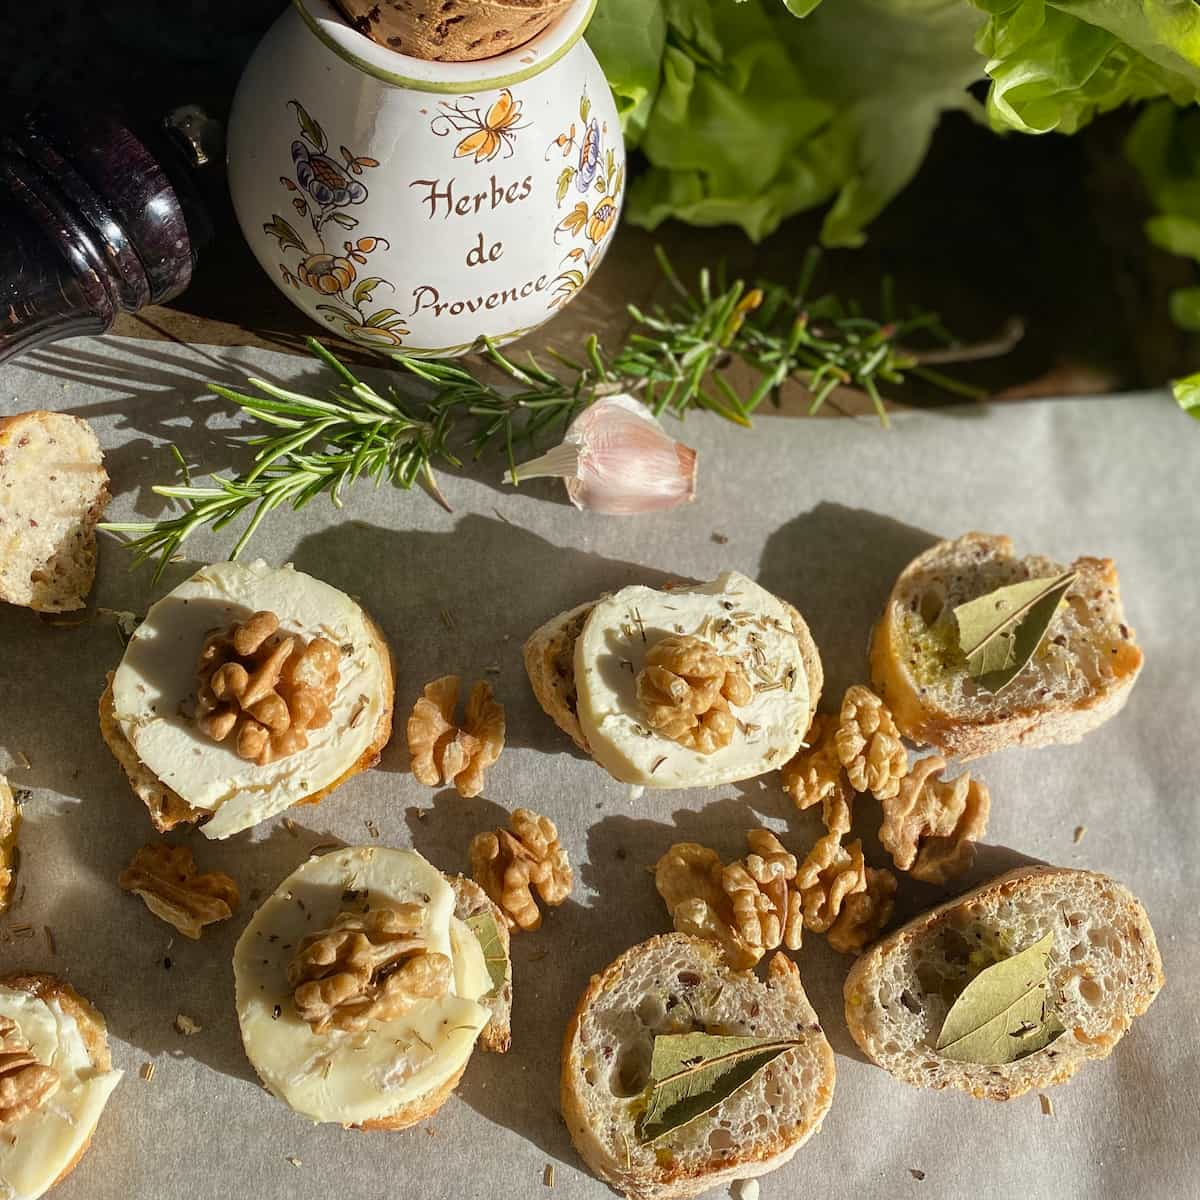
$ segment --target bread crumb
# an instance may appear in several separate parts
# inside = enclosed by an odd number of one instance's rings
[[[555,1169],[554,1164],[548,1163],[545,1167],[543,1177],[543,1183],[546,1188],[553,1188],[555,1185]]]
[[[282,824],[286,831],[293,837],[299,837],[299,827],[294,820],[289,817],[283,820]]]
[[[1078,844],[1085,835],[1087,826],[1083,825],[1077,825],[1074,831],[1073,840],[1074,844]]]
[[[179,1012],[174,1021],[174,1027],[177,1032],[184,1036],[192,1036],[201,1032],[202,1027],[194,1020],[185,1014]]]
[[[303,1163],[301,1159],[294,1155],[286,1155],[286,1161],[294,1167],[299,1168],[303,1166]]]
[[[1051,1098],[1044,1094],[1039,1094],[1039,1098],[1041,1107],[1042,1114],[1046,1116],[1053,1116],[1054,1112],[1053,1105]]]
[[[380,838],[380,832],[374,821],[368,819],[364,823],[368,833],[371,838],[376,839]]]
[[[734,1193],[736,1200],[759,1200],[760,1192],[760,1185],[758,1179],[750,1179],[736,1182],[731,1190],[736,1189]]]
[[[726,545],[729,541],[729,537],[725,534],[714,530],[711,535],[711,540],[718,545]]]
[[[150,1082],[154,1076],[156,1068],[154,1061],[146,1061],[141,1067],[139,1073],[143,1081]]]
[[[922,1170],[913,1168],[909,1168],[909,1172],[913,1179],[919,1181],[923,1181],[926,1177],[926,1173]]]

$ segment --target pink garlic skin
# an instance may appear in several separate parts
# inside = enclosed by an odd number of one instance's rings
[[[672,508],[695,499],[697,451],[670,437],[646,406],[622,394],[597,401],[574,422],[566,438],[580,446],[576,477],[565,480],[569,497],[578,508],[614,515],[628,515]]]

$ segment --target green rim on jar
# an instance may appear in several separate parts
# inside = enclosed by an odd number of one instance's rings
[[[500,89],[536,76],[558,61],[572,49],[584,33],[598,0],[579,0],[565,13],[527,43],[495,58],[468,62],[441,63],[412,58],[381,46],[349,26],[325,0],[292,0],[310,31],[326,46],[351,66],[392,86],[430,93],[459,93]],[[389,60],[410,64],[417,73],[408,75],[389,69],[382,64]],[[499,73],[473,77],[472,71],[491,68]],[[323,15],[314,15],[310,8],[320,9]],[[454,78],[437,78],[450,73]]]

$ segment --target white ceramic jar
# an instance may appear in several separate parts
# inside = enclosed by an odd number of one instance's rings
[[[626,163],[615,107],[605,77],[582,36],[597,0],[577,0],[540,35],[510,53],[476,62],[446,63],[414,59],[386,49],[351,28],[325,0],[296,0],[261,41],[245,70],[234,100],[228,133],[229,181],[238,221],[257,259],[291,300],[330,331],[381,350],[427,355],[463,354],[483,335],[504,343],[532,330],[569,302],[587,282],[610,242],[621,206]]]

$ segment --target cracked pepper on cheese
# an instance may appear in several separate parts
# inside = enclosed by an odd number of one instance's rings
[[[389,674],[364,611],[348,596],[328,584],[287,566],[275,569],[260,560],[247,564],[225,562],[206,566],[151,607],[130,641],[112,682],[115,718],[143,764],[192,806],[214,814],[201,828],[209,838],[224,838],[256,824],[338,781],[368,749],[388,703]],[[278,615],[281,634],[295,634],[306,640],[324,636],[340,649],[339,678],[328,724],[308,732],[307,747],[263,766],[239,757],[232,742],[219,743],[199,732],[194,719],[197,658],[208,634],[266,609]]]
[[[674,788],[709,786],[754,777],[785,763],[798,751],[810,717],[809,685],[789,607],[749,578],[732,570],[710,583],[663,591],[640,585],[628,587],[595,604],[576,643],[574,666],[579,721],[593,757],[618,780],[643,787]],[[737,724],[729,744],[705,754],[647,727],[637,692],[637,680],[650,649],[664,637],[679,634],[699,637],[742,667],[752,689],[749,702],[729,706]]]
[[[234,960],[237,1012],[247,1056],[271,1094],[313,1121],[353,1125],[388,1117],[402,1106],[436,1091],[463,1068],[491,1014],[479,1001],[492,986],[478,938],[454,916],[455,895],[443,875],[415,851],[373,847],[350,847],[313,858],[288,877],[256,913],[236,946]],[[366,1030],[354,1032],[331,1028],[319,1033],[298,1013],[287,970],[303,937],[331,927],[341,912],[370,910],[408,904],[420,904],[424,910],[418,933],[430,951],[448,956],[453,966],[450,988],[445,995],[419,1000],[399,1017],[371,1022]]]

